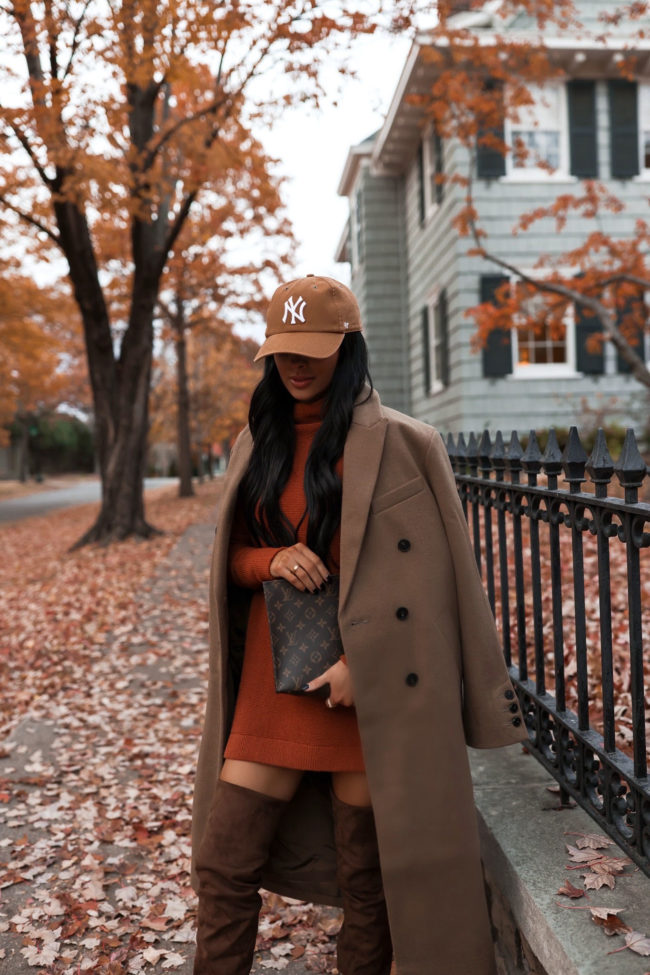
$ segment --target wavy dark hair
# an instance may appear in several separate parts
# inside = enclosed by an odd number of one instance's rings
[[[296,531],[280,510],[280,497],[290,475],[295,449],[294,400],[283,384],[272,356],[266,356],[263,376],[252,396],[249,412],[249,424],[253,439],[253,450],[240,490],[247,525],[254,543],[261,546],[288,546],[296,543]],[[338,362],[324,401],[323,421],[313,440],[305,466],[304,481],[308,520],[307,545],[327,564],[329,548],[340,522],[341,512],[342,483],[334,468],[342,454],[350,425],[355,401],[367,382],[372,390],[365,340],[360,332],[353,332],[346,335],[340,347]]]

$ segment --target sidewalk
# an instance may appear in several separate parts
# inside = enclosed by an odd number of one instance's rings
[[[22,975],[36,971],[56,975],[98,972],[107,975],[159,972],[191,973],[196,904],[189,882],[191,794],[206,684],[208,559],[215,525],[191,525],[137,597],[137,619],[115,630],[104,643],[89,645],[82,678],[72,669],[64,687],[40,696],[6,742],[0,742],[0,975]],[[253,973],[282,970],[294,975],[333,971],[338,912],[266,897]],[[42,667],[48,665],[44,646]]]

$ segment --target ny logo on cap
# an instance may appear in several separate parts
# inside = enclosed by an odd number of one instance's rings
[[[291,297],[286,300],[284,306],[283,323],[287,323],[287,316],[291,315],[290,325],[295,325],[297,321],[305,323],[304,313],[306,302],[301,296],[295,299]]]

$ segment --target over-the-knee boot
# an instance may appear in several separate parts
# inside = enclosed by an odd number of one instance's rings
[[[344,919],[338,940],[337,953],[337,966],[341,975],[389,975],[392,961],[392,945],[383,888],[374,818],[372,808],[349,805],[332,794],[335,838],[337,851],[337,876],[343,899]]]
[[[199,880],[198,897],[197,947],[194,965],[194,975],[249,975],[253,960],[261,899],[259,893],[261,874],[278,821],[287,802],[220,780],[217,784],[203,840],[197,854],[196,867]]]

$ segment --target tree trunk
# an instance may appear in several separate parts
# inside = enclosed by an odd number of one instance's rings
[[[108,404],[103,397],[95,405],[98,431],[110,431],[106,442],[98,441],[102,484],[102,500],[98,518],[86,534],[75,544],[74,548],[93,542],[107,543],[134,535],[148,537],[159,532],[145,520],[143,482],[145,474],[147,451],[149,393],[153,343],[153,313],[156,297],[155,288],[150,286],[146,291],[134,297],[130,323],[124,338],[117,370],[118,386],[115,410],[107,416]]]
[[[190,407],[187,368],[187,351],[184,325],[183,321],[182,308],[179,308],[174,325],[176,336],[177,384],[177,439],[179,483],[179,497],[186,497],[193,496],[191,451],[190,444]]]
[[[29,418],[26,416],[19,416],[20,431],[18,461],[18,473],[19,479],[23,484],[27,481],[29,474]]]

